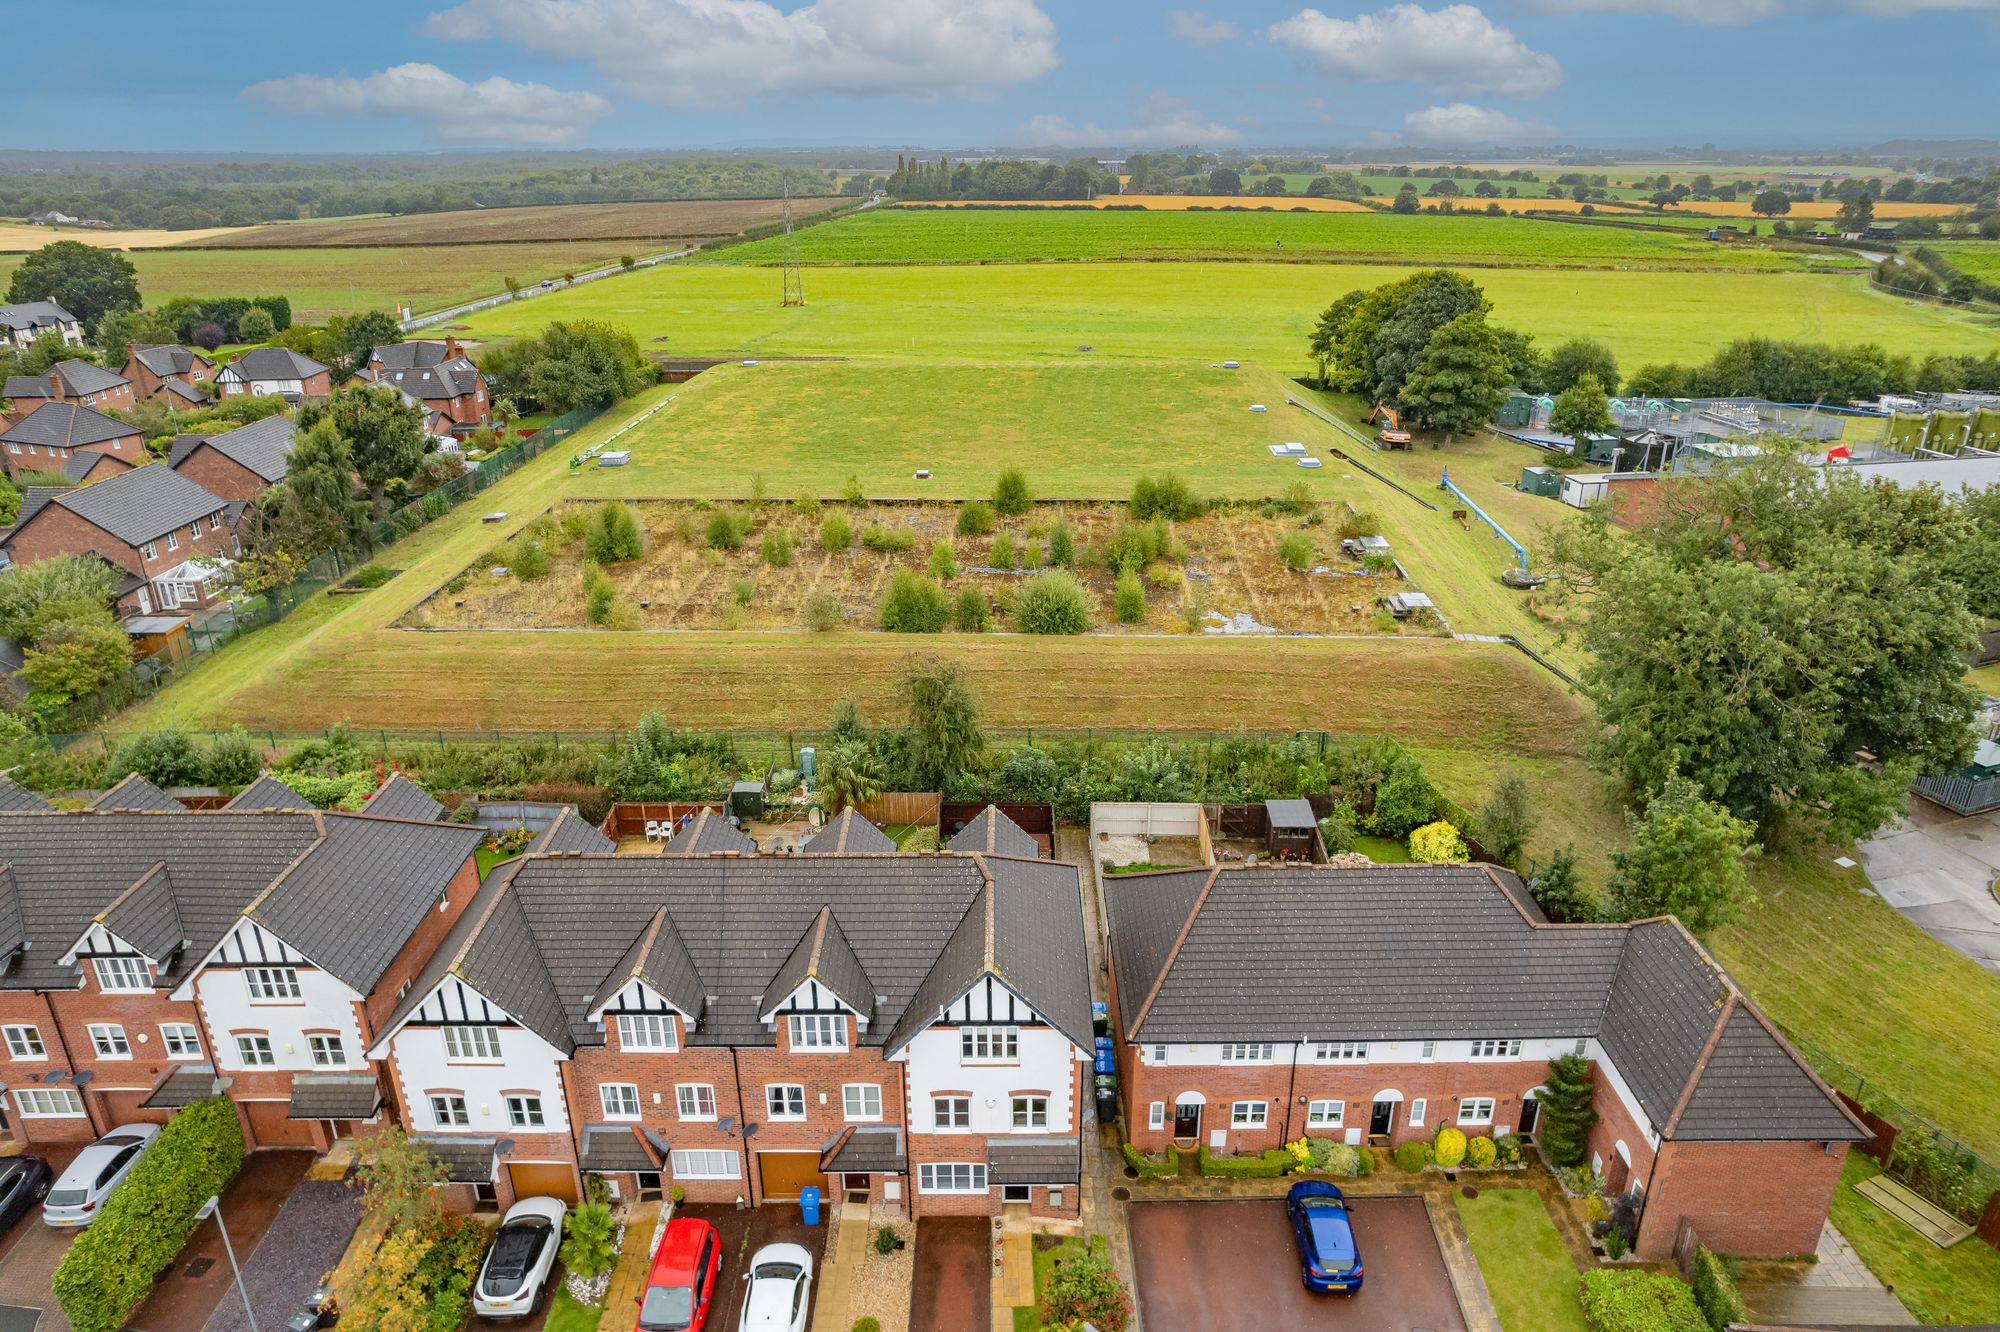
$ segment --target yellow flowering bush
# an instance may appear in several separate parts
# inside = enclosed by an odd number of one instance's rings
[[[1467,1148],[1467,1139],[1464,1133],[1453,1127],[1444,1127],[1437,1132],[1433,1145],[1435,1163],[1447,1169],[1455,1167],[1465,1159]]]
[[[1413,861],[1426,863],[1463,862],[1469,859],[1468,849],[1458,831],[1449,821],[1440,820],[1417,828],[1409,835],[1408,848]]]

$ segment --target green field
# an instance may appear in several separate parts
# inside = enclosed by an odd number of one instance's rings
[[[2000,1252],[1975,1237],[1943,1250],[1854,1191],[1852,1186],[1882,1173],[1879,1165],[1858,1153],[1850,1153],[1831,1207],[1831,1218],[1878,1277],[1894,1287],[1897,1296],[1922,1322],[1971,1327],[2000,1325]]]
[[[1286,211],[1282,200],[1274,212],[956,209],[877,209],[810,228],[795,236],[802,262],[813,264],[887,264],[1097,259],[1270,258],[1408,264],[1671,269],[1798,269],[1802,256],[1779,251],[1725,250],[1698,238],[1635,229],[1583,227],[1529,218]],[[774,238],[719,251],[716,260],[731,263],[778,263],[782,257],[782,238]],[[1861,263],[1843,255],[1827,255],[1826,261]]]
[[[1365,265],[1079,263],[1059,265],[950,265],[808,269],[806,308],[781,308],[779,271],[759,267],[677,266],[651,270],[480,313],[464,322],[474,338],[530,335],[551,319],[587,316],[624,324],[650,349],[678,355],[855,355],[1062,362],[1085,358],[1230,358],[1303,368],[1309,329],[1318,312],[1345,291],[1390,281],[1408,270]],[[2000,321],[1874,293],[1860,275],[1681,273],[1495,269],[1476,274],[1500,322],[1531,331],[1544,346],[1575,336],[1593,336],[1613,347],[1625,367],[1666,360],[1700,361],[1734,337],[1759,335],[1852,343],[1874,341],[1913,355],[1988,349]]]
[[[1962,271],[1991,282],[2000,282],[2000,242],[1953,242],[1932,246],[1955,267]]]

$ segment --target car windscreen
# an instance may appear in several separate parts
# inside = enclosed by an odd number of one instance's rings
[[[667,1287],[653,1286],[646,1291],[639,1315],[639,1327],[646,1332],[680,1332],[691,1325],[694,1308],[694,1293],[692,1287],[684,1286]]]
[[[1330,1200],[1308,1200],[1301,1208],[1320,1267],[1328,1272],[1341,1273],[1353,1270],[1358,1260],[1347,1210],[1338,1203]]]
[[[797,1279],[801,1273],[801,1269],[797,1264],[782,1262],[771,1262],[758,1265],[753,1269],[752,1276],[754,1280],[792,1281]]]
[[[50,1207],[60,1208],[77,1206],[87,1201],[88,1193],[84,1188],[52,1190],[46,1197],[45,1204]]]
[[[493,1295],[511,1295],[518,1291],[552,1233],[550,1223],[545,1218],[531,1218],[507,1223],[500,1231],[487,1257],[485,1287]]]

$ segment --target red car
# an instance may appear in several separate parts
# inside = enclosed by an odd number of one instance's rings
[[[704,1328],[719,1281],[721,1240],[715,1226],[700,1219],[676,1218],[670,1221],[654,1258],[635,1327],[637,1332],[699,1332]]]

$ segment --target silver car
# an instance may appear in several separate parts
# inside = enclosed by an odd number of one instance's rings
[[[124,1180],[159,1133],[160,1125],[143,1123],[117,1128],[81,1151],[50,1189],[43,1203],[43,1221],[53,1227],[82,1227],[91,1223],[112,1191]]]
[[[739,1323],[739,1332],[804,1332],[809,1314],[813,1261],[807,1250],[797,1244],[779,1243],[760,1247],[751,1260],[744,1305]]]
[[[564,1202],[553,1197],[541,1196],[521,1200],[508,1210],[482,1265],[472,1300],[473,1314],[486,1319],[526,1318],[536,1309],[557,1258],[568,1208]]]

